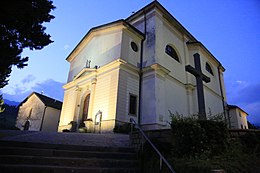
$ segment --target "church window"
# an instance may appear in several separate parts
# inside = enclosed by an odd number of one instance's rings
[[[137,113],[137,96],[130,94],[129,101],[129,114],[132,115],[136,115]]]
[[[212,75],[214,76],[213,71],[210,65],[209,66],[209,62],[208,64],[207,62],[205,67],[208,72]]]
[[[179,62],[180,62],[179,58],[176,52],[172,46],[168,45],[167,45],[165,49],[165,52],[174,59]]]
[[[138,47],[136,43],[132,41],[131,43],[131,47],[133,50],[133,51],[137,52],[138,51]]]

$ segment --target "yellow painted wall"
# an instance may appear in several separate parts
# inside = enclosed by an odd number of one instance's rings
[[[47,107],[45,111],[45,114],[43,122],[42,131],[51,132],[55,132],[57,131],[59,122],[60,116],[61,111],[50,107]]]

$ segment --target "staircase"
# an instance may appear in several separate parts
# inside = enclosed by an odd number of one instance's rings
[[[11,141],[0,141],[0,173],[9,173],[13,172],[26,173],[136,173],[139,171],[138,166],[137,156],[133,149],[131,148],[96,146],[65,145],[61,144],[34,143],[30,142]]]

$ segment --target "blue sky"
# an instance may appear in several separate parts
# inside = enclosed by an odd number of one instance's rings
[[[260,55],[260,0],[220,0],[216,1],[202,0],[158,0],[187,30],[207,47],[211,52],[223,65],[227,69],[224,74],[227,93],[228,103],[237,105],[250,114],[248,118],[252,123],[260,123]],[[69,69],[69,64],[65,59],[86,33],[93,27],[120,19],[125,19],[135,11],[140,9],[152,1],[150,0],[54,0],[54,4],[56,8],[52,13],[56,18],[49,23],[43,24],[47,27],[46,32],[50,34],[54,43],[39,51],[32,51],[26,50],[22,53],[25,57],[27,54],[30,58],[28,66],[21,70],[14,68],[10,78],[9,85],[0,91],[4,94],[4,98],[14,101],[21,101],[33,91],[41,92],[42,91],[47,95],[55,98],[59,100],[63,100],[63,92],[62,85],[66,83]]]

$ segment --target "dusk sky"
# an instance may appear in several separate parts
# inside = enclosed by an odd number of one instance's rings
[[[248,118],[251,123],[260,123],[260,18],[260,0],[219,0],[215,1],[203,0],[158,0],[197,40],[202,42],[208,49],[222,64],[226,70],[224,74],[228,103],[236,105],[240,107],[249,114]],[[56,18],[49,23],[45,23],[46,31],[51,37],[54,42],[43,49],[39,51],[33,51],[25,50],[22,55],[31,57],[26,68],[20,70],[14,67],[10,78],[9,85],[3,88],[1,91],[6,99],[19,102],[25,98],[33,91],[42,92],[46,95],[63,101],[63,92],[62,85],[66,84],[69,70],[69,63],[65,60],[69,54],[86,33],[93,27],[108,23],[120,19],[124,19],[151,2],[151,0],[54,0],[54,4],[56,8],[52,13]]]

